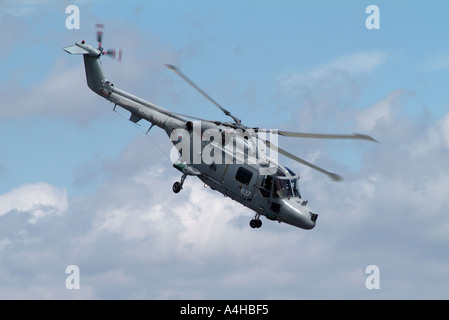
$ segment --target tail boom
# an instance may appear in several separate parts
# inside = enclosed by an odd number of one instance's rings
[[[63,50],[71,54],[82,54],[83,56],[87,83],[89,88],[96,93],[113,103],[131,112],[130,121],[137,122],[144,119],[161,128],[169,135],[174,128],[181,127],[185,125],[189,120],[182,117],[173,115],[167,110],[135,96],[125,91],[115,87],[104,75],[100,59],[103,53],[98,49],[96,49],[89,45],[82,43],[75,43],[75,45],[63,48]]]

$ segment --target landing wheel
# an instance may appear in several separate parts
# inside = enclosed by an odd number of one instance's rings
[[[250,227],[253,228],[260,228],[262,225],[262,221],[259,219],[252,219],[250,222]]]
[[[179,193],[182,188],[182,187],[181,183],[177,181],[177,182],[174,183],[172,189],[174,193]]]
[[[183,184],[186,178],[186,177],[185,173],[181,178],[181,180],[179,183],[178,181],[174,183],[172,189],[174,193],[179,193],[181,190],[183,186]]]

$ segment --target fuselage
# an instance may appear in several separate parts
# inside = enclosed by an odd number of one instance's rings
[[[258,137],[255,131],[251,129],[244,130],[231,128],[206,122],[194,121],[189,130],[183,129],[177,129],[172,132],[171,139],[181,156],[176,162],[192,168],[197,172],[202,173],[197,177],[211,188],[255,211],[257,215],[262,215],[271,220],[283,222],[305,229],[312,229],[315,225],[317,217],[307,206],[307,202],[302,199],[299,190],[299,176],[281,164],[272,155],[268,156],[265,143],[267,136]]]

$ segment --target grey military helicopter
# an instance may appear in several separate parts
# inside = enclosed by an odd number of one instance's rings
[[[176,67],[168,64],[168,69],[176,73],[216,106],[227,116],[231,118],[233,122],[224,122],[213,120],[207,120],[175,113],[140,98],[114,86],[104,75],[100,59],[104,54],[120,60],[123,52],[112,50],[104,51],[102,45],[103,25],[97,25],[97,37],[98,47],[94,48],[83,41],[62,49],[69,53],[83,55],[87,84],[92,91],[114,104],[114,110],[118,105],[130,112],[130,122],[137,123],[143,119],[151,124],[147,132],[155,125],[165,131],[174,145],[171,156],[173,166],[183,174],[180,180],[175,182],[172,189],[176,193],[180,192],[187,176],[196,176],[212,189],[217,191],[254,211],[256,215],[249,222],[252,228],[260,228],[262,224],[261,215],[272,221],[283,222],[304,229],[314,229],[318,215],[308,207],[308,201],[302,199],[298,186],[299,175],[278,162],[277,155],[279,153],[306,166],[319,171],[335,181],[342,180],[340,176],[306,161],[277,146],[277,136],[303,138],[376,140],[369,136],[360,134],[344,135],[291,132],[247,127],[236,117],[210,97]]]

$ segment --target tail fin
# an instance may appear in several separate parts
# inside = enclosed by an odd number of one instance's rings
[[[69,46],[62,49],[71,54],[82,54],[84,59],[85,70],[87,83],[89,88],[96,93],[103,95],[104,96],[108,92],[102,88],[104,88],[104,84],[107,80],[103,72],[100,60],[100,56],[103,55],[101,51],[83,43],[75,43],[75,46]]]
[[[93,57],[89,55],[83,55],[86,75],[87,84],[91,90],[102,95],[105,95],[105,89],[103,89],[104,83],[108,81],[104,75],[99,57]]]

